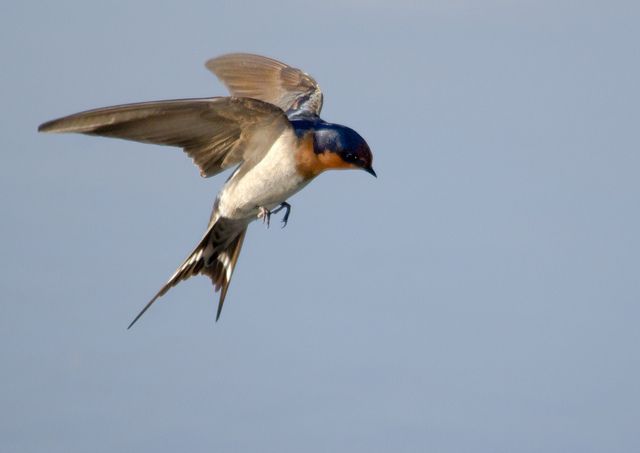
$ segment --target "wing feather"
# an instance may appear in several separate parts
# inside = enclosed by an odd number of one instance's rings
[[[280,134],[291,125],[281,109],[268,103],[254,99],[231,97],[218,97],[137,103],[97,109],[79,113],[44,123],[39,127],[38,131],[60,133],[71,132],[117,138],[155,144],[181,147],[193,160],[204,177],[212,176],[227,168],[245,161],[256,161],[260,160]]]
[[[273,59],[257,55],[242,53],[234,53],[211,59],[206,63],[206,67],[216,75],[227,87],[233,96],[252,98],[264,101],[279,107],[290,116],[308,114],[319,117],[323,101],[323,95],[316,81],[309,75],[300,70]]]

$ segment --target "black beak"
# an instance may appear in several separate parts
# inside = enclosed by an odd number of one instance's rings
[[[365,171],[370,174],[377,178],[377,174],[376,173],[373,169],[372,167],[367,167],[369,168],[364,168]]]

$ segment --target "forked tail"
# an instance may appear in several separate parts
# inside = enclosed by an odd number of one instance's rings
[[[180,282],[198,274],[203,274],[210,277],[214,285],[216,291],[221,290],[216,317],[216,321],[219,319],[229,285],[242,245],[246,233],[247,225],[226,219],[220,218],[211,226],[198,245],[167,282],[139,313],[127,328],[130,329],[155,301]]]

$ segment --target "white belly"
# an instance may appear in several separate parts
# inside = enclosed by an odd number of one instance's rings
[[[218,211],[221,216],[228,218],[241,219],[256,218],[260,206],[271,210],[301,189],[308,183],[296,170],[295,154],[297,141],[293,132],[287,132],[274,143],[269,151],[261,161],[247,172],[238,177],[234,175],[224,186],[218,198]]]

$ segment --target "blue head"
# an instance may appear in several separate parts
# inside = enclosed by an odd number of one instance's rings
[[[361,168],[376,177],[376,174],[372,167],[372,161],[373,157],[370,149],[367,143],[357,132],[345,126],[334,124],[325,123],[314,126],[314,151],[320,160],[326,162],[327,168]]]

